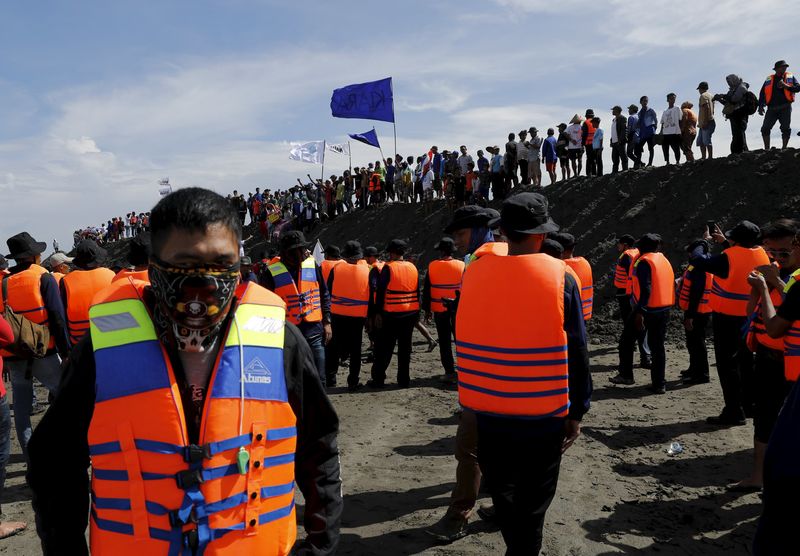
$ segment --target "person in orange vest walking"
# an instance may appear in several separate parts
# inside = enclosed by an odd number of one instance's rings
[[[752,287],[748,304],[750,326],[747,340],[749,348],[755,353],[754,410],[753,416],[754,436],[754,452],[753,465],[750,476],[730,486],[729,490],[741,492],[759,492],[763,486],[763,468],[766,449],[780,411],[790,390],[790,382],[785,378],[784,357],[785,340],[793,341],[792,336],[775,338],[770,337],[764,320],[764,299],[769,297],[774,309],[779,311],[782,304],[786,287],[800,266],[800,259],[792,246],[798,231],[798,223],[788,219],[780,219],[769,224],[762,229],[761,239],[772,264],[755,268],[767,286],[766,296],[761,286],[761,279],[754,286],[749,278]]]
[[[287,305],[288,319],[300,329],[311,348],[322,385],[326,385],[325,346],[332,339],[332,331],[330,323],[330,295],[320,268],[307,251],[307,242],[303,233],[299,231],[290,231],[282,234],[280,242],[280,261],[270,265],[267,272],[262,275],[262,286],[278,294]]]
[[[632,310],[631,298],[632,292],[632,274],[634,262],[639,255],[639,251],[635,246],[635,238],[629,234],[622,234],[617,239],[616,249],[619,255],[615,264],[613,283],[619,308],[621,320],[624,325]],[[645,330],[637,339],[640,358],[640,368],[651,369],[651,358]]]
[[[355,391],[361,387],[359,380],[360,375],[363,331],[365,326],[370,297],[370,286],[369,281],[370,267],[364,263],[361,245],[358,241],[348,241],[344,246],[342,263],[333,268],[328,279],[328,288],[331,293],[331,313],[333,337],[326,355],[327,373],[327,384],[333,387],[336,383],[336,378],[340,357],[349,355],[348,391]]]
[[[58,283],[60,284],[63,277],[71,271],[70,265],[73,261],[73,258],[67,256],[65,253],[57,252],[49,257],[49,265],[51,269],[51,273]]]
[[[60,286],[60,292],[67,319],[67,324],[70,342],[74,346],[89,330],[89,309],[96,294],[111,284],[115,276],[115,272],[101,266],[107,255],[106,251],[97,245],[95,241],[86,239],[80,242],[76,249],[76,255],[73,262],[76,268],[62,279]]]
[[[0,313],[6,312],[6,305],[16,313],[36,324],[44,325],[49,329],[50,337],[45,356],[40,358],[8,348],[0,349],[0,355],[4,358],[11,380],[14,404],[14,417],[17,436],[23,455],[27,457],[27,445],[32,433],[31,416],[34,401],[33,378],[38,379],[53,395],[57,392],[61,376],[60,360],[66,359],[71,347],[67,337],[66,319],[56,280],[40,265],[41,255],[46,248],[45,242],[38,242],[25,231],[8,239],[7,244],[10,251],[6,258],[15,260],[16,264],[2,280],[2,295],[0,299]]]
[[[149,281],[148,267],[151,250],[151,237],[149,231],[143,231],[128,243],[128,252],[126,257],[129,267],[118,272],[115,276],[112,281],[113,282],[123,279],[131,278],[137,280]]]
[[[563,252],[562,257],[565,263],[572,268],[580,279],[581,287],[581,296],[584,316],[584,320],[590,320],[592,315],[594,290],[593,285],[593,278],[591,265],[585,258],[574,256],[574,250],[576,243],[574,236],[571,234],[563,232],[558,232],[549,236],[563,246]]]
[[[536,193],[523,193],[505,200],[498,225],[508,242],[508,256],[487,254],[472,263],[464,274],[456,322],[460,404],[475,413],[478,427],[478,457],[485,484],[492,497],[498,523],[509,554],[537,555],[540,551],[545,514],[555,494],[562,455],[580,435],[580,420],[589,408],[592,388],[580,294],[564,263],[538,251],[547,234],[559,229],[549,216],[546,198]],[[497,283],[509,286],[497,289]]]
[[[791,119],[792,105],[795,99],[795,93],[800,92],[800,83],[791,73],[787,72],[789,66],[785,60],[779,60],[775,64],[773,69],[774,73],[767,77],[759,93],[759,106],[758,111],[764,118],[761,130],[765,150],[770,150],[770,134],[775,124],[779,122],[782,140],[782,149],[787,148],[791,133]]]
[[[683,323],[686,336],[686,344],[689,355],[689,368],[681,372],[682,383],[686,385],[703,384],[710,382],[708,357],[706,345],[706,333],[711,316],[710,300],[713,277],[710,273],[704,272],[689,264],[678,283],[677,302],[679,307],[684,313]],[[696,240],[686,247],[689,254],[699,247],[708,252],[708,243],[704,240]]]
[[[423,285],[422,302],[422,308],[426,316],[426,321],[430,322],[432,315],[435,322],[440,353],[440,359],[445,372],[444,378],[445,382],[453,383],[457,382],[457,378],[452,350],[452,339],[454,330],[455,312],[455,301],[459,296],[461,279],[465,268],[465,262],[452,258],[455,251],[455,244],[452,238],[446,237],[441,239],[435,248],[440,254],[440,258],[430,263]]]
[[[324,250],[324,259],[320,265],[323,279],[327,283],[331,270],[336,266],[344,262],[342,258],[340,248],[335,245],[327,245]]]
[[[666,390],[665,372],[666,368],[666,358],[665,341],[670,311],[675,302],[675,278],[673,269],[669,261],[661,252],[661,235],[649,233],[641,237],[636,244],[640,254],[634,264],[632,288],[632,297],[633,309],[625,325],[619,344],[619,373],[609,379],[613,384],[634,384],[633,367],[633,354],[638,335],[643,328],[648,330],[648,341],[652,356],[651,380],[650,391],[655,394],[664,394]]]
[[[740,222],[724,235],[717,224],[712,231],[707,229],[703,239],[725,245],[725,250],[719,255],[704,254],[703,249],[699,247],[693,252],[690,262],[694,267],[714,275],[710,300],[716,364],[725,404],[721,413],[706,420],[711,424],[729,426],[740,426],[746,424],[746,416],[752,414],[753,394],[753,355],[742,337],[747,319],[747,306],[751,288],[747,280],[749,274],[755,268],[769,264],[769,257],[759,244],[760,228],[753,223],[745,220]]]
[[[374,326],[377,332],[375,358],[371,371],[372,378],[366,384],[372,388],[384,388],[387,370],[396,344],[398,349],[398,366],[397,383],[402,389],[410,386],[410,363],[412,348],[412,334],[419,317],[419,278],[416,266],[404,259],[404,255],[407,250],[407,242],[393,238],[386,249],[390,259],[381,270],[376,286],[374,300],[370,300],[369,312],[374,314]]]
[[[229,203],[215,192],[187,187],[162,198],[150,214],[153,249],[151,283],[122,279],[101,294],[90,310],[91,330],[74,349],[65,371],[62,389],[31,440],[28,479],[37,516],[37,528],[44,554],[88,554],[85,531],[89,521],[89,543],[93,556],[199,554],[288,556],[296,542],[295,485],[304,493],[307,536],[296,548],[300,554],[336,554],[342,505],[337,442],[338,418],[318,379],[310,349],[297,327],[287,320],[282,298],[253,283],[239,283],[240,220]],[[58,460],[58,473],[53,472],[54,453]],[[91,490],[87,469],[91,460]]]

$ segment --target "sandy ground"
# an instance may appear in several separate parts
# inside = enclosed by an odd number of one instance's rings
[[[668,350],[668,394],[656,397],[645,392],[649,371],[637,370],[637,386],[615,388],[606,380],[616,366],[616,348],[594,344],[591,358],[595,384],[594,406],[583,422],[583,435],[564,457],[557,495],[546,518],[544,555],[653,554],[748,554],[761,504],[758,495],[728,493],[724,487],[749,472],[752,426],[724,429],[706,426],[704,418],[719,412],[722,396],[716,378],[708,385],[681,388],[677,374],[687,366],[687,354],[677,345]],[[471,525],[472,534],[448,546],[435,546],[423,531],[445,512],[455,475],[454,444],[458,407],[455,389],[439,384],[438,351],[427,355],[422,338],[417,338],[412,364],[413,389],[362,390],[353,394],[336,388],[331,396],[342,420],[340,442],[345,506],[340,554],[351,555],[491,555],[505,552],[502,538],[495,528],[475,518]],[[4,519],[25,519],[32,527],[25,533],[0,542],[0,554],[33,555],[41,553],[33,527],[30,493],[24,483],[24,466],[15,437],[3,501]],[[680,442],[686,451],[674,457],[665,452],[672,440]],[[340,368],[339,383],[344,383],[346,369]],[[389,383],[394,385],[394,365],[389,372]]]

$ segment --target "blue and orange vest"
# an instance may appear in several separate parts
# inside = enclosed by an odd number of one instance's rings
[[[110,285],[115,277],[115,273],[109,269],[100,267],[90,270],[73,270],[62,279],[63,286],[66,294],[66,317],[70,343],[75,346],[89,329],[89,311],[95,295]]]
[[[671,265],[666,257],[660,252],[654,253],[647,253],[639,257],[634,265],[637,267],[643,263],[649,265],[651,269],[651,290],[646,309],[657,309],[674,306],[675,302],[674,272]],[[633,275],[632,294],[634,304],[638,302],[641,292],[639,279],[634,271]]]
[[[407,261],[391,261],[386,263],[390,276],[385,295],[383,311],[391,313],[419,311],[419,282],[418,271],[415,265]]]
[[[593,307],[593,278],[591,265],[584,257],[571,257],[563,261],[574,270],[580,280],[580,291],[584,320],[587,321],[591,319]]]
[[[681,310],[685,311],[689,311],[691,289],[693,284],[691,274],[694,268],[692,265],[688,265],[680,281],[677,293],[678,305]],[[710,304],[710,300],[713,277],[711,273],[705,272],[705,284],[703,294],[697,308],[697,314],[707,314],[711,312]]]
[[[331,296],[331,314],[352,317],[366,317],[368,310],[370,291],[369,277],[370,269],[361,259],[357,264],[344,263],[336,265]]]
[[[46,325],[48,321],[48,314],[44,306],[44,301],[41,294],[41,280],[43,275],[49,274],[46,269],[33,263],[28,269],[8,276],[0,274],[0,279],[5,279],[7,286],[7,300],[9,305],[15,313],[24,317],[36,324]],[[48,346],[48,351],[55,348],[55,337],[51,334]],[[0,357],[15,357],[12,353],[6,350],[0,349]],[[0,312],[6,310],[1,296],[0,296]]]
[[[773,87],[775,76],[775,74],[771,74],[764,82],[764,88],[765,102],[768,106],[771,101],[773,92]],[[784,93],[786,98],[789,103],[793,103],[795,99],[795,93],[786,88],[783,88]],[[786,83],[791,85],[794,78],[792,74],[788,72],[785,72],[783,78]]]
[[[299,288],[285,265],[280,261],[270,265],[268,269],[272,275],[275,285],[275,291],[286,303],[288,321],[298,326],[304,320],[308,322],[320,322],[322,318],[320,291],[316,271],[316,262],[311,256],[301,263],[300,276],[300,283]]]
[[[747,315],[747,303],[749,299],[751,288],[747,281],[748,276],[752,270],[758,266],[767,265],[771,262],[762,247],[746,248],[739,246],[735,246],[725,250],[729,263],[729,270],[727,279],[714,276],[710,301],[712,312],[733,316],[739,316],[743,317]]]
[[[794,321],[789,329],[783,338],[784,348],[784,367],[785,377],[787,381],[796,382],[800,376],[800,321]],[[784,296],[789,293],[790,289],[795,286],[800,278],[800,270],[796,270],[792,275],[784,290]]]
[[[448,260],[437,260],[430,263],[428,270],[428,278],[430,283],[431,309],[432,313],[442,313],[447,311],[442,299],[455,299],[457,293],[460,289],[462,276],[465,268],[465,263],[462,261],[452,259]]]
[[[632,286],[631,281],[631,275],[630,270],[633,266],[634,262],[639,255],[639,250],[636,248],[632,248],[621,253],[615,265],[614,282],[614,287],[621,290],[624,289],[626,294],[630,295]],[[629,259],[629,263],[627,268],[621,265],[621,261],[626,255]]]
[[[546,254],[515,256],[499,256],[487,254],[471,264],[464,276],[455,326],[459,383],[459,399],[462,406],[480,413],[529,418],[566,417],[569,408],[567,335],[564,329],[564,305],[565,263]],[[508,287],[497,288],[498,283]]]
[[[288,402],[283,363],[285,308],[278,296],[252,283],[241,285],[236,293],[241,297],[210,380],[198,445],[189,444],[180,390],[164,347],[157,337],[150,315],[140,298],[145,282],[117,281],[90,310],[91,331],[96,367],[95,407],[87,436],[92,464],[92,496],[90,536],[91,553],[127,556],[194,554],[223,555],[256,554],[287,555],[296,538],[294,507],[294,462],[296,446],[296,418]]]

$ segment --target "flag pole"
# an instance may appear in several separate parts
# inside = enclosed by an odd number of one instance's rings
[[[393,162],[396,161],[397,153],[397,144],[396,121],[396,117],[394,101],[393,88],[393,80],[391,80],[392,94],[392,111],[393,119],[394,141],[394,154],[395,156]]]
[[[349,166],[350,174],[352,177],[352,160],[351,145],[349,139],[348,142],[348,148],[349,162]]]
[[[384,155],[382,151],[382,147],[380,147],[380,143],[378,147],[381,154],[382,161],[381,159],[382,166],[383,164],[384,166],[386,160]],[[373,127],[373,132],[375,132],[375,127]],[[377,133],[375,136],[377,137]]]

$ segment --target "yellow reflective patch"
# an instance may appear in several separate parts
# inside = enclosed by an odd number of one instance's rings
[[[241,332],[243,345],[283,348],[284,344],[285,310],[280,307],[251,304],[241,304],[236,311],[236,321]],[[236,326],[232,324],[226,342],[226,347],[239,345],[239,339]]]
[[[143,303],[137,300],[128,299],[105,303],[92,306],[89,312],[90,320],[90,328],[93,346],[95,352],[100,349],[156,339],[156,334],[150,317]]]

